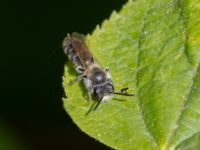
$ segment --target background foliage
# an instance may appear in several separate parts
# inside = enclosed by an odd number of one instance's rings
[[[85,34],[93,31],[96,25],[101,23],[104,19],[109,17],[112,10],[119,10],[126,0],[102,0],[98,1],[88,0],[29,0],[13,0],[5,1],[0,1],[0,38],[1,36],[0,56],[0,138],[8,139],[7,143],[14,143],[9,145],[17,150],[15,144],[19,141],[27,146],[24,150],[58,150],[75,149],[79,150],[91,148],[92,149],[110,149],[91,138],[79,130],[68,115],[63,109],[62,98],[64,95],[62,84],[62,78],[64,66],[66,59],[61,46],[64,37],[69,33],[76,31]],[[6,136],[11,137],[11,138],[4,137]]]

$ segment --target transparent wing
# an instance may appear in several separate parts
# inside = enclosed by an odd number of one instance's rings
[[[72,33],[70,37],[70,41],[78,56],[83,65],[83,67],[87,68],[89,65],[94,64],[94,60],[93,56],[88,47],[86,44],[85,40],[85,36],[81,34],[75,32],[73,33]]]

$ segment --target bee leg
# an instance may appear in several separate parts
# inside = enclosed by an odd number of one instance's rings
[[[109,72],[109,68],[107,66],[104,70],[105,72]]]
[[[107,67],[104,69],[106,76],[107,79],[111,79],[111,77],[110,72],[108,67]]]
[[[88,102],[92,101],[92,96],[91,92],[88,92]]]
[[[79,66],[78,67],[77,65],[76,70],[78,73],[82,73],[86,70],[85,69]]]
[[[68,85],[72,85],[78,82],[80,82],[83,78],[88,77],[86,75],[82,74],[83,75],[79,75],[75,80],[70,81]]]

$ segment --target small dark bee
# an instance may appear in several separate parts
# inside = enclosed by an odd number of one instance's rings
[[[124,88],[119,92],[115,92],[112,80],[108,69],[103,69],[97,62],[88,48],[86,44],[85,37],[84,35],[77,33],[74,32],[66,37],[63,42],[63,48],[65,53],[68,57],[74,64],[76,68],[76,71],[80,74],[75,81],[71,82],[70,84],[84,80],[85,85],[88,91],[88,95],[90,100],[91,100],[93,95],[98,101],[97,105],[92,109],[95,110],[99,105],[102,102],[110,100],[112,98],[112,94],[116,94],[128,96],[134,96],[134,94],[128,94],[127,92],[128,88]]]

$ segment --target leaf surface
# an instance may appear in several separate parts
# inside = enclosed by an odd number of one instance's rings
[[[64,98],[64,106],[66,110],[80,129],[101,142],[115,149],[129,150],[133,149],[144,150],[155,150],[159,149],[163,150],[184,149],[188,148],[200,149],[200,142],[199,138],[200,128],[200,70],[199,66],[200,60],[200,0],[140,0],[130,1],[121,9],[119,13],[113,12],[109,20],[105,20],[100,28],[99,25],[92,34],[87,36],[87,43],[93,54],[104,67],[109,67],[116,91],[129,86],[129,93],[136,93],[135,97],[118,96],[114,95],[112,100],[106,103],[101,104],[97,110],[85,115],[94,102],[87,103],[87,91],[82,82],[72,86],[67,86],[69,81],[76,78],[77,74],[71,64],[66,64],[63,82],[65,92],[68,98]]]

